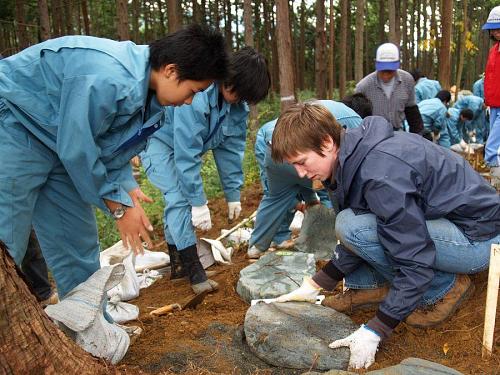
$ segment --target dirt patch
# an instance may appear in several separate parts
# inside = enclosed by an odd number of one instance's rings
[[[150,287],[141,291],[141,296],[132,302],[140,307],[140,321],[129,323],[141,325],[144,332],[132,345],[121,364],[135,366],[146,372],[168,374],[180,373],[185,374],[296,374],[304,372],[273,368],[253,356],[246,346],[241,328],[248,305],[240,299],[235,290],[240,270],[250,264],[246,256],[246,248],[237,249],[233,257],[233,264],[229,266],[214,266],[208,269],[217,273],[211,277],[219,283],[220,291],[210,295],[194,310],[178,311],[162,317],[150,317],[149,313],[152,309],[178,301],[192,293],[187,280],[171,281],[166,278],[160,280]],[[500,374],[499,331],[495,331],[494,355],[488,360],[481,359],[481,348],[487,280],[487,271],[471,277],[477,289],[472,297],[457,312],[451,320],[433,329],[418,329],[410,327],[403,323],[398,326],[393,336],[380,349],[376,356],[377,361],[369,370],[374,370],[397,364],[406,357],[417,357],[446,365],[467,374]],[[227,205],[223,198],[210,202],[210,207],[214,226],[209,233],[203,233],[203,237],[214,238],[218,236],[221,228],[229,228],[233,225],[227,222]],[[256,208],[260,200],[261,190],[257,184],[246,189],[242,195],[243,217],[249,216]],[[372,317],[373,312],[364,312],[352,315],[353,320],[360,325]]]

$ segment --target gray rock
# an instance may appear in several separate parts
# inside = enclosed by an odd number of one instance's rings
[[[323,306],[300,302],[290,302],[284,303],[258,304],[249,308],[246,315],[244,327],[247,343],[256,356],[271,365],[286,368],[323,370],[336,369],[346,369],[349,361],[349,352],[348,348],[330,349],[327,345],[335,340],[343,338],[354,332],[358,327],[345,315]]]
[[[335,232],[335,225],[336,215],[334,210],[321,205],[317,205],[310,208],[306,211],[299,236],[295,242],[295,249],[302,252],[309,253],[314,253],[317,259],[330,259],[337,243]]]
[[[370,371],[365,374],[369,375],[462,375],[462,373],[446,366],[429,361],[417,358],[407,358],[397,365],[378,370]],[[354,375],[358,373],[335,370],[332,370],[325,373],[311,372],[307,372],[301,375]]]
[[[307,254],[298,252],[282,251],[277,251],[264,255],[256,262],[240,271],[240,277],[237,284],[237,292],[248,304],[253,299],[274,298],[292,291],[298,288],[301,284],[304,276],[312,276],[315,272],[315,258],[313,254]]]

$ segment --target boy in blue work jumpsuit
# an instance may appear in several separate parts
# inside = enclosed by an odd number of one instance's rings
[[[450,148],[451,144],[446,122],[448,104],[451,99],[450,91],[442,90],[435,96],[437,97],[430,99],[426,99],[418,103],[419,110],[421,114],[425,129],[432,134],[438,144],[446,148]]]
[[[484,143],[485,141],[484,136],[487,135],[488,131],[486,123],[485,112],[486,107],[483,99],[477,96],[473,95],[459,95],[458,99],[455,103],[453,107],[459,110],[468,108],[472,111],[474,116],[472,121],[467,124],[467,134],[466,141],[473,143]]]
[[[113,216],[125,246],[139,252],[142,241],[150,242],[148,233],[152,228],[140,202],[150,200],[142,193],[133,177],[129,160],[146,146],[146,137],[163,125],[164,106],[190,103],[194,94],[226,74],[227,60],[222,34],[195,24],[156,41],[149,46],[84,36],[70,36],[46,41],[0,61],[0,160],[4,161],[0,173],[0,239],[5,242],[16,263],[20,264],[24,257],[32,224],[37,234],[43,254],[55,279],[61,298],[99,269],[99,243],[93,205]]]
[[[460,110],[453,107],[448,109],[448,113],[447,117],[445,121],[451,141],[452,145],[459,144],[461,149],[466,152],[473,152],[464,140],[464,136],[466,132],[466,122],[473,120],[473,112],[467,108]]]
[[[306,209],[312,205],[317,204],[319,200],[328,207],[332,207],[329,197],[324,191],[316,193],[312,186],[312,180],[299,177],[295,170],[291,165],[284,163],[275,163],[272,159],[270,153],[272,136],[277,119],[262,125],[257,134],[255,152],[259,165],[264,194],[257,211],[255,226],[249,241],[249,249],[246,256],[257,259],[269,248],[272,241],[278,244],[290,238],[291,233],[289,227],[294,215],[297,203],[304,200]],[[362,120],[356,112],[342,103],[329,100],[319,100],[312,103],[326,107],[342,126],[346,128],[358,127]]]
[[[215,83],[206,90],[195,95],[192,105],[166,109],[167,125],[153,135],[149,141],[146,150],[141,156],[143,165],[151,182],[162,191],[166,204],[164,216],[164,229],[171,260],[171,278],[178,278],[187,275],[195,294],[218,289],[217,282],[208,279],[197,255],[195,227],[204,230],[211,229],[211,219],[200,173],[202,164],[202,157],[205,152],[212,150],[228,206],[230,220],[238,217],[241,211],[240,192],[243,181],[242,163],[245,147],[248,115],[249,111],[247,103],[255,104],[266,97],[270,83],[270,79],[265,58],[250,47],[246,47],[230,56],[228,77],[223,81]]]
[[[434,98],[441,89],[441,85],[438,81],[429,79],[425,76],[417,69],[414,69],[411,73],[415,81],[415,98],[417,104],[424,100]]]

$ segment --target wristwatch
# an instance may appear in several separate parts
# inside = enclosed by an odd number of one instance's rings
[[[121,219],[125,214],[126,210],[126,206],[120,205],[115,210],[111,212],[112,215],[115,220]]]

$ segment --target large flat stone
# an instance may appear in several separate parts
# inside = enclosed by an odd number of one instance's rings
[[[262,303],[250,307],[246,314],[244,326],[246,339],[251,351],[262,360],[274,366],[298,369],[314,369],[319,370],[346,369],[349,361],[349,352],[347,348],[332,349],[327,346],[333,341],[346,337],[352,333],[358,328],[349,317],[332,309],[317,305],[301,302],[289,302],[268,304]]]
[[[317,205],[306,210],[305,216],[302,225],[299,236],[295,242],[295,247],[298,251],[315,254],[316,259],[330,259],[336,246],[337,242],[335,231],[335,225],[336,215],[334,210],[321,205]]]
[[[462,373],[449,367],[430,361],[417,358],[411,358],[411,357],[402,361],[400,364],[382,369],[367,372],[366,375],[462,375]],[[358,373],[338,370],[332,370],[325,373],[310,371],[303,374],[304,375],[354,375]]]
[[[248,304],[253,299],[274,298],[292,291],[298,288],[301,284],[304,276],[312,276],[315,272],[315,258],[313,254],[285,251],[277,251],[264,255],[256,262],[240,271],[240,277],[237,284],[237,292]]]

